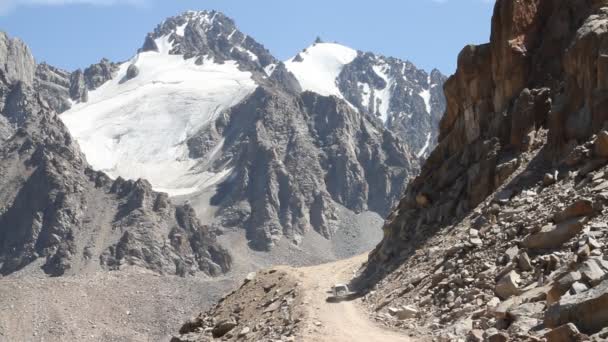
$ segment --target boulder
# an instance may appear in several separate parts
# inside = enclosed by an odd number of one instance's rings
[[[509,340],[509,338],[507,334],[502,332],[498,332],[488,336],[487,339],[488,342],[508,342]]]
[[[228,320],[223,320],[217,323],[212,330],[212,334],[214,338],[221,338],[237,326],[237,322],[233,319],[226,319]]]
[[[499,280],[495,288],[495,291],[498,296],[503,299],[506,299],[512,296],[518,295],[520,292],[519,286],[520,276],[517,272],[511,271],[506,275]]]
[[[593,205],[593,201],[586,199],[582,199],[575,202],[562,211],[554,215],[553,220],[556,223],[560,223],[570,219],[585,216],[590,216],[594,212]]]
[[[467,335],[466,341],[469,342],[483,342],[483,330],[482,330],[474,329],[476,330],[471,330]]]
[[[548,173],[544,175],[543,179],[543,183],[545,186],[549,186],[556,183],[557,178],[552,174]]]
[[[547,295],[547,304],[551,304],[557,302],[565,294],[571,289],[572,285],[578,281],[580,281],[582,277],[580,272],[570,272],[560,277],[553,283],[551,288]]]
[[[590,289],[589,288],[589,287],[583,283],[581,282],[575,282],[572,286],[570,290],[570,294],[572,295],[576,295],[584,292]]]
[[[583,218],[576,218],[565,221],[553,226],[546,226],[538,233],[527,236],[522,242],[525,247],[531,249],[553,249],[558,248],[581,232],[587,219]]]
[[[559,302],[549,307],[545,315],[544,324],[549,328],[555,328],[568,323],[573,323],[582,332],[588,334],[593,334],[600,331],[608,325],[608,280],[605,280],[595,288],[574,296],[565,296],[561,298]]]
[[[591,259],[586,261],[580,266],[579,270],[582,275],[583,279],[592,286],[598,285],[601,281],[605,279],[608,271],[608,262],[600,259]]]
[[[568,342],[585,341],[586,336],[582,335],[574,324],[568,323],[552,330],[545,334],[545,339],[546,337],[547,342]]]

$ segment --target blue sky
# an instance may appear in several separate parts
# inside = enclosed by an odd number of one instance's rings
[[[278,58],[287,59],[312,43],[317,35],[328,41],[336,41],[359,50],[370,51],[411,61],[418,66],[428,70],[435,67],[448,74],[454,71],[458,53],[465,44],[488,42],[493,1],[485,0],[283,0],[31,0],[0,0],[0,29],[24,40],[31,48],[38,62],[44,62],[70,70],[85,67],[105,57],[115,61],[127,60],[142,45],[145,35],[165,18],[188,10],[217,9],[232,17],[243,32],[250,35],[263,44]]]

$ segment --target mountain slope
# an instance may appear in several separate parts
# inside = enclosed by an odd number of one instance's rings
[[[440,125],[440,142],[422,168],[421,174],[409,184],[406,195],[386,220],[383,240],[371,254],[366,272],[352,283],[364,290],[371,315],[392,326],[425,328],[421,334],[445,340],[466,337],[471,340],[518,341],[604,341],[607,335],[606,305],[608,265],[606,261],[606,175],[607,170],[606,91],[603,46],[607,38],[608,8],[603,1],[504,1],[496,1],[490,44],[464,47],[458,58],[458,71],[446,83],[445,90],[449,105]],[[416,312],[415,317],[405,322],[392,315],[406,306]]]

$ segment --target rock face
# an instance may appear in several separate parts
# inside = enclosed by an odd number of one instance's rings
[[[377,124],[362,117],[345,103],[334,97],[324,97],[308,92],[295,97],[277,87],[260,87],[254,94],[227,114],[225,126],[216,125],[217,131],[210,132],[224,137],[223,154],[232,157],[234,165],[233,176],[221,185],[222,190],[211,201],[220,206],[219,216],[223,218],[222,225],[242,224],[242,217],[248,218],[244,223],[250,239],[257,248],[265,249],[284,236],[297,243],[311,227],[328,239],[332,236],[337,217],[337,206],[341,205],[355,212],[370,210],[385,214],[402,192],[409,176],[416,167],[415,161],[406,148],[395,136]],[[226,161],[224,157],[215,163],[222,167]],[[201,141],[191,141],[191,146]]]
[[[36,67],[34,59],[31,54],[29,48],[21,41],[17,39],[12,39],[3,32],[0,35],[0,71],[2,71],[3,79],[1,80],[5,83],[14,83],[18,81],[22,82],[28,85],[32,84],[34,80],[34,75]]]
[[[361,111],[383,122],[387,128],[403,140],[418,157],[426,158],[435,147],[438,136],[437,127],[446,107],[446,101],[441,88],[447,78],[436,69],[429,73],[419,69],[410,62],[388,57],[378,56],[372,53],[364,53],[360,52],[354,60],[343,68],[338,79],[338,86],[346,99]]]
[[[354,285],[375,289],[365,297],[373,315],[391,326],[401,325],[386,319],[385,307],[412,306],[421,312],[415,326],[428,328],[425,336],[434,335],[440,340],[456,339],[480,328],[486,340],[603,340],[606,314],[602,312],[606,295],[606,218],[608,161],[604,152],[607,123],[605,94],[604,45],[608,35],[608,1],[498,0],[495,6],[490,44],[465,47],[458,57],[458,70],[444,85],[448,108],[440,122],[439,143],[424,164],[420,175],[409,184],[405,196],[389,216],[384,227],[385,238],[371,254],[366,274],[354,280]]]
[[[153,192],[149,183],[143,180],[127,181],[121,179],[111,180],[102,173],[91,170],[76,144],[53,110],[60,102],[48,103],[53,91],[63,91],[52,87],[50,83],[67,85],[65,73],[44,65],[39,67],[37,83],[33,82],[32,56],[25,49],[19,53],[14,50],[18,42],[9,40],[9,50],[0,50],[0,60],[5,61],[6,69],[0,71],[0,127],[6,131],[0,148],[0,272],[5,275],[26,267],[38,260],[44,272],[51,275],[74,274],[100,268],[115,269],[135,265],[161,273],[184,275],[198,271],[217,276],[230,268],[230,255],[216,243],[214,232],[200,224],[190,206],[173,206],[166,195]],[[35,86],[47,92],[36,91]]]
[[[558,160],[569,153],[565,149],[597,132],[602,124],[593,125],[595,131],[588,129],[576,137],[567,133],[565,127],[576,127],[567,123],[569,118],[559,119],[562,106],[570,106],[568,113],[592,107],[585,102],[585,94],[597,93],[596,88],[581,91],[577,96],[560,92],[560,81],[571,87],[577,86],[581,72],[570,71],[574,52],[589,33],[590,28],[606,19],[603,10],[582,1],[564,3],[547,1],[540,5],[538,1],[507,2],[499,1],[494,12],[491,42],[485,45],[465,47],[458,57],[458,68],[456,74],[449,78],[445,86],[448,107],[440,125],[439,144],[425,163],[419,176],[409,185],[407,194],[397,209],[394,222],[419,222],[415,233],[410,225],[393,224],[380,251],[384,254],[391,253],[391,245],[414,234],[422,234],[425,225],[449,222],[453,216],[461,217],[475,207],[498,188],[518,168],[520,156],[539,140],[534,138],[540,128],[548,128],[548,146],[555,152],[545,156],[551,160]],[[421,211],[415,199],[422,193],[432,203]],[[562,13],[573,13],[568,25],[563,23]],[[547,62],[544,56],[557,53],[559,58],[552,58]],[[565,105],[579,99],[577,106]],[[593,7],[598,14],[589,16]]]

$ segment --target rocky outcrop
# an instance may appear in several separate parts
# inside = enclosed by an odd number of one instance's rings
[[[113,63],[106,59],[102,59],[98,64],[94,64],[83,70],[79,69],[73,72],[69,72],[49,65],[45,63],[40,64],[35,67],[35,74],[33,80],[33,85],[44,101],[57,113],[62,113],[70,109],[72,104],[70,100],[77,102],[88,102],[88,92],[97,88],[104,83],[113,78],[118,68],[118,64]]]
[[[11,84],[19,81],[29,85],[33,84],[35,70],[36,68],[34,59],[30,52],[29,48],[19,39],[8,37],[4,32],[0,32],[0,69],[3,79],[0,80],[6,83]]]
[[[600,311],[605,296],[606,258],[603,246],[606,232],[606,176],[608,161],[603,153],[605,124],[602,55],[608,20],[608,3],[604,1],[498,0],[492,20],[492,36],[489,44],[465,47],[458,57],[458,70],[445,84],[447,108],[440,124],[439,143],[425,163],[419,176],[409,184],[405,196],[386,221],[383,241],[371,254],[367,272],[353,283],[363,287],[376,285],[365,299],[376,318],[390,325],[413,326],[390,321],[384,308],[410,304],[422,313],[415,323],[416,327],[427,325],[428,333],[445,340],[469,335],[491,340],[531,340],[546,338],[553,341],[601,339],[605,315]]]
[[[7,57],[0,52],[0,58],[8,59],[7,65],[19,66],[6,71],[0,70],[1,117],[0,124],[8,133],[0,148],[0,273],[6,275],[26,267],[38,260],[44,272],[51,275],[74,274],[100,268],[117,269],[129,266],[138,266],[162,273],[185,275],[199,271],[212,275],[217,275],[227,271],[231,262],[228,253],[216,243],[214,232],[200,224],[190,207],[172,205],[165,194],[154,193],[146,181],[111,180],[102,173],[91,170],[76,144],[45,98],[49,94],[34,89],[29,76],[29,65],[12,59],[24,57],[13,53]],[[39,74],[40,82],[65,83],[66,75],[55,69],[42,65]],[[48,87],[39,82],[38,87]]]
[[[56,68],[45,63],[37,65],[35,76],[34,87],[47,104],[56,112],[61,113],[67,110],[71,107],[70,98],[74,100],[82,100],[82,97],[71,97],[70,90],[72,83],[72,77],[69,72]]]

